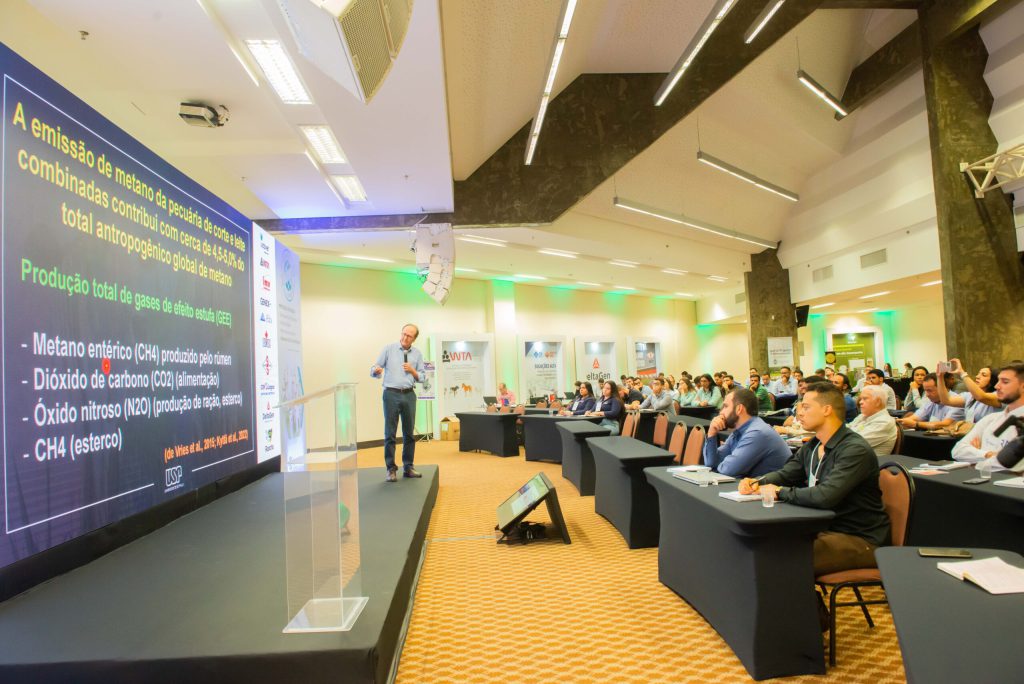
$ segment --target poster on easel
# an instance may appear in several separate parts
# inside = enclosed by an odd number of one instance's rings
[[[575,338],[576,379],[591,382],[596,392],[601,384],[608,380],[618,381],[619,372],[617,365],[617,344],[615,338],[601,337]]]
[[[483,397],[496,395],[494,373],[493,340],[491,335],[467,334],[438,334],[431,337],[436,371],[434,383],[438,406],[437,419],[462,411],[483,410],[485,405]]]
[[[795,362],[795,357],[792,337],[768,337],[766,342],[769,371],[772,375],[777,374],[782,367],[794,368]]]
[[[541,338],[519,338],[520,358],[520,387],[523,393],[523,401],[541,397],[550,399],[553,394],[556,399],[562,399],[565,391],[565,338],[556,336],[548,336]]]

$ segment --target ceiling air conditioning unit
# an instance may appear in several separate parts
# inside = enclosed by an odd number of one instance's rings
[[[379,90],[397,57],[407,31],[412,11],[412,0],[276,0],[302,55],[319,69],[364,102],[369,102]]]

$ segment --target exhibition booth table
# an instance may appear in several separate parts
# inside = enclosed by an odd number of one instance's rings
[[[979,472],[973,467],[966,467],[934,475],[913,474],[916,491],[908,541],[914,545],[937,546],[956,546],[981,545],[994,548],[1001,548],[1024,554],[1024,489],[994,485],[995,482],[1016,477],[1012,472],[993,472],[991,481],[980,485],[967,485],[963,481],[976,478]],[[909,469],[922,465],[925,461],[905,456],[880,457],[880,462],[895,461]]]
[[[596,474],[595,489],[595,511],[611,522],[621,534],[631,549],[655,546],[658,542],[659,521],[657,495],[644,476],[643,468],[671,464],[673,457],[671,452],[629,437],[588,437],[587,442],[593,454]]]
[[[1019,627],[1024,610],[1024,593],[993,595],[972,583],[960,580],[937,568],[937,562],[956,562],[951,558],[926,558],[919,555],[916,547],[885,547],[877,550],[876,555],[898,638],[906,677],[911,684],[919,683],[972,684],[979,682],[1020,682],[1024,671],[1024,652],[1021,648]],[[1024,557],[1014,552],[970,547],[974,560],[997,557],[1018,568],[1024,568]]]
[[[460,422],[459,451],[485,451],[502,457],[519,456],[519,451],[516,433],[516,421],[520,416],[513,413],[490,413],[482,411],[455,412]]]
[[[951,459],[952,450],[961,437],[928,434],[924,431],[909,429],[904,429],[900,451],[901,455],[909,456],[932,461]]]
[[[546,415],[522,415],[525,452],[525,461],[549,461],[561,464],[563,457],[562,441],[556,427],[560,422],[578,422],[593,424],[600,422],[600,417]]]
[[[814,583],[812,548],[816,534],[827,529],[834,512],[779,503],[765,509],[759,501],[737,502],[720,497],[718,493],[736,491],[736,483],[702,487],[673,477],[665,468],[648,468],[644,474],[658,492],[661,526],[658,556],[659,580],[689,602],[721,634],[754,679],[825,673],[824,653]]]
[[[595,490],[595,468],[593,455],[586,440],[591,437],[609,436],[610,429],[588,421],[560,421],[555,423],[562,443],[562,475],[574,485],[581,496],[592,496]]]

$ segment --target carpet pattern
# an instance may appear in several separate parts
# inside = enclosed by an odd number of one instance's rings
[[[571,483],[562,478],[560,465],[525,461],[522,456],[503,459],[486,454],[458,452],[457,442],[435,442],[417,446],[417,462],[440,465],[440,490],[428,532],[428,545],[396,681],[402,684],[425,682],[736,682],[753,681],[726,643],[685,601],[658,581],[656,548],[630,550],[612,525],[594,512],[594,497],[580,497]],[[784,678],[776,681],[795,682],[821,681],[879,683],[905,681],[897,640],[887,606],[872,606],[876,627],[869,630],[858,608],[839,611],[838,664],[825,675]],[[573,544],[550,541],[510,547],[494,543],[495,510],[498,504],[540,470],[555,484]],[[382,449],[367,449],[359,455],[362,466],[375,466],[382,462]],[[528,519],[547,522],[543,505]]]

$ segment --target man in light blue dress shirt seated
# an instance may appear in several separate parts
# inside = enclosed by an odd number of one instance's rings
[[[780,469],[791,456],[791,451],[782,437],[770,426],[757,416],[758,402],[756,395],[748,389],[737,388],[726,395],[719,415],[711,421],[703,450],[704,465],[719,473],[739,478],[760,476]],[[718,432],[727,428],[734,430],[723,445],[718,445]]]
[[[416,396],[414,386],[423,371],[423,354],[412,345],[420,332],[415,324],[406,324],[402,329],[399,342],[385,346],[371,370],[371,377],[383,379],[383,407],[385,419],[385,461],[387,469],[386,482],[397,482],[397,467],[395,461],[396,431],[400,418],[403,438],[402,458],[405,478],[418,478],[422,475],[414,469]]]
[[[944,405],[940,403],[937,386],[938,380],[936,374],[932,373],[926,376],[923,385],[924,392],[929,401],[916,412],[903,417],[900,421],[904,428],[924,430],[931,430],[951,426],[954,422],[965,420],[965,413],[963,408]]]
[[[780,370],[780,374],[779,378],[772,382],[768,388],[770,392],[776,396],[783,395],[796,395],[798,391],[798,382],[796,378],[792,377],[791,370],[788,366],[783,366]]]

